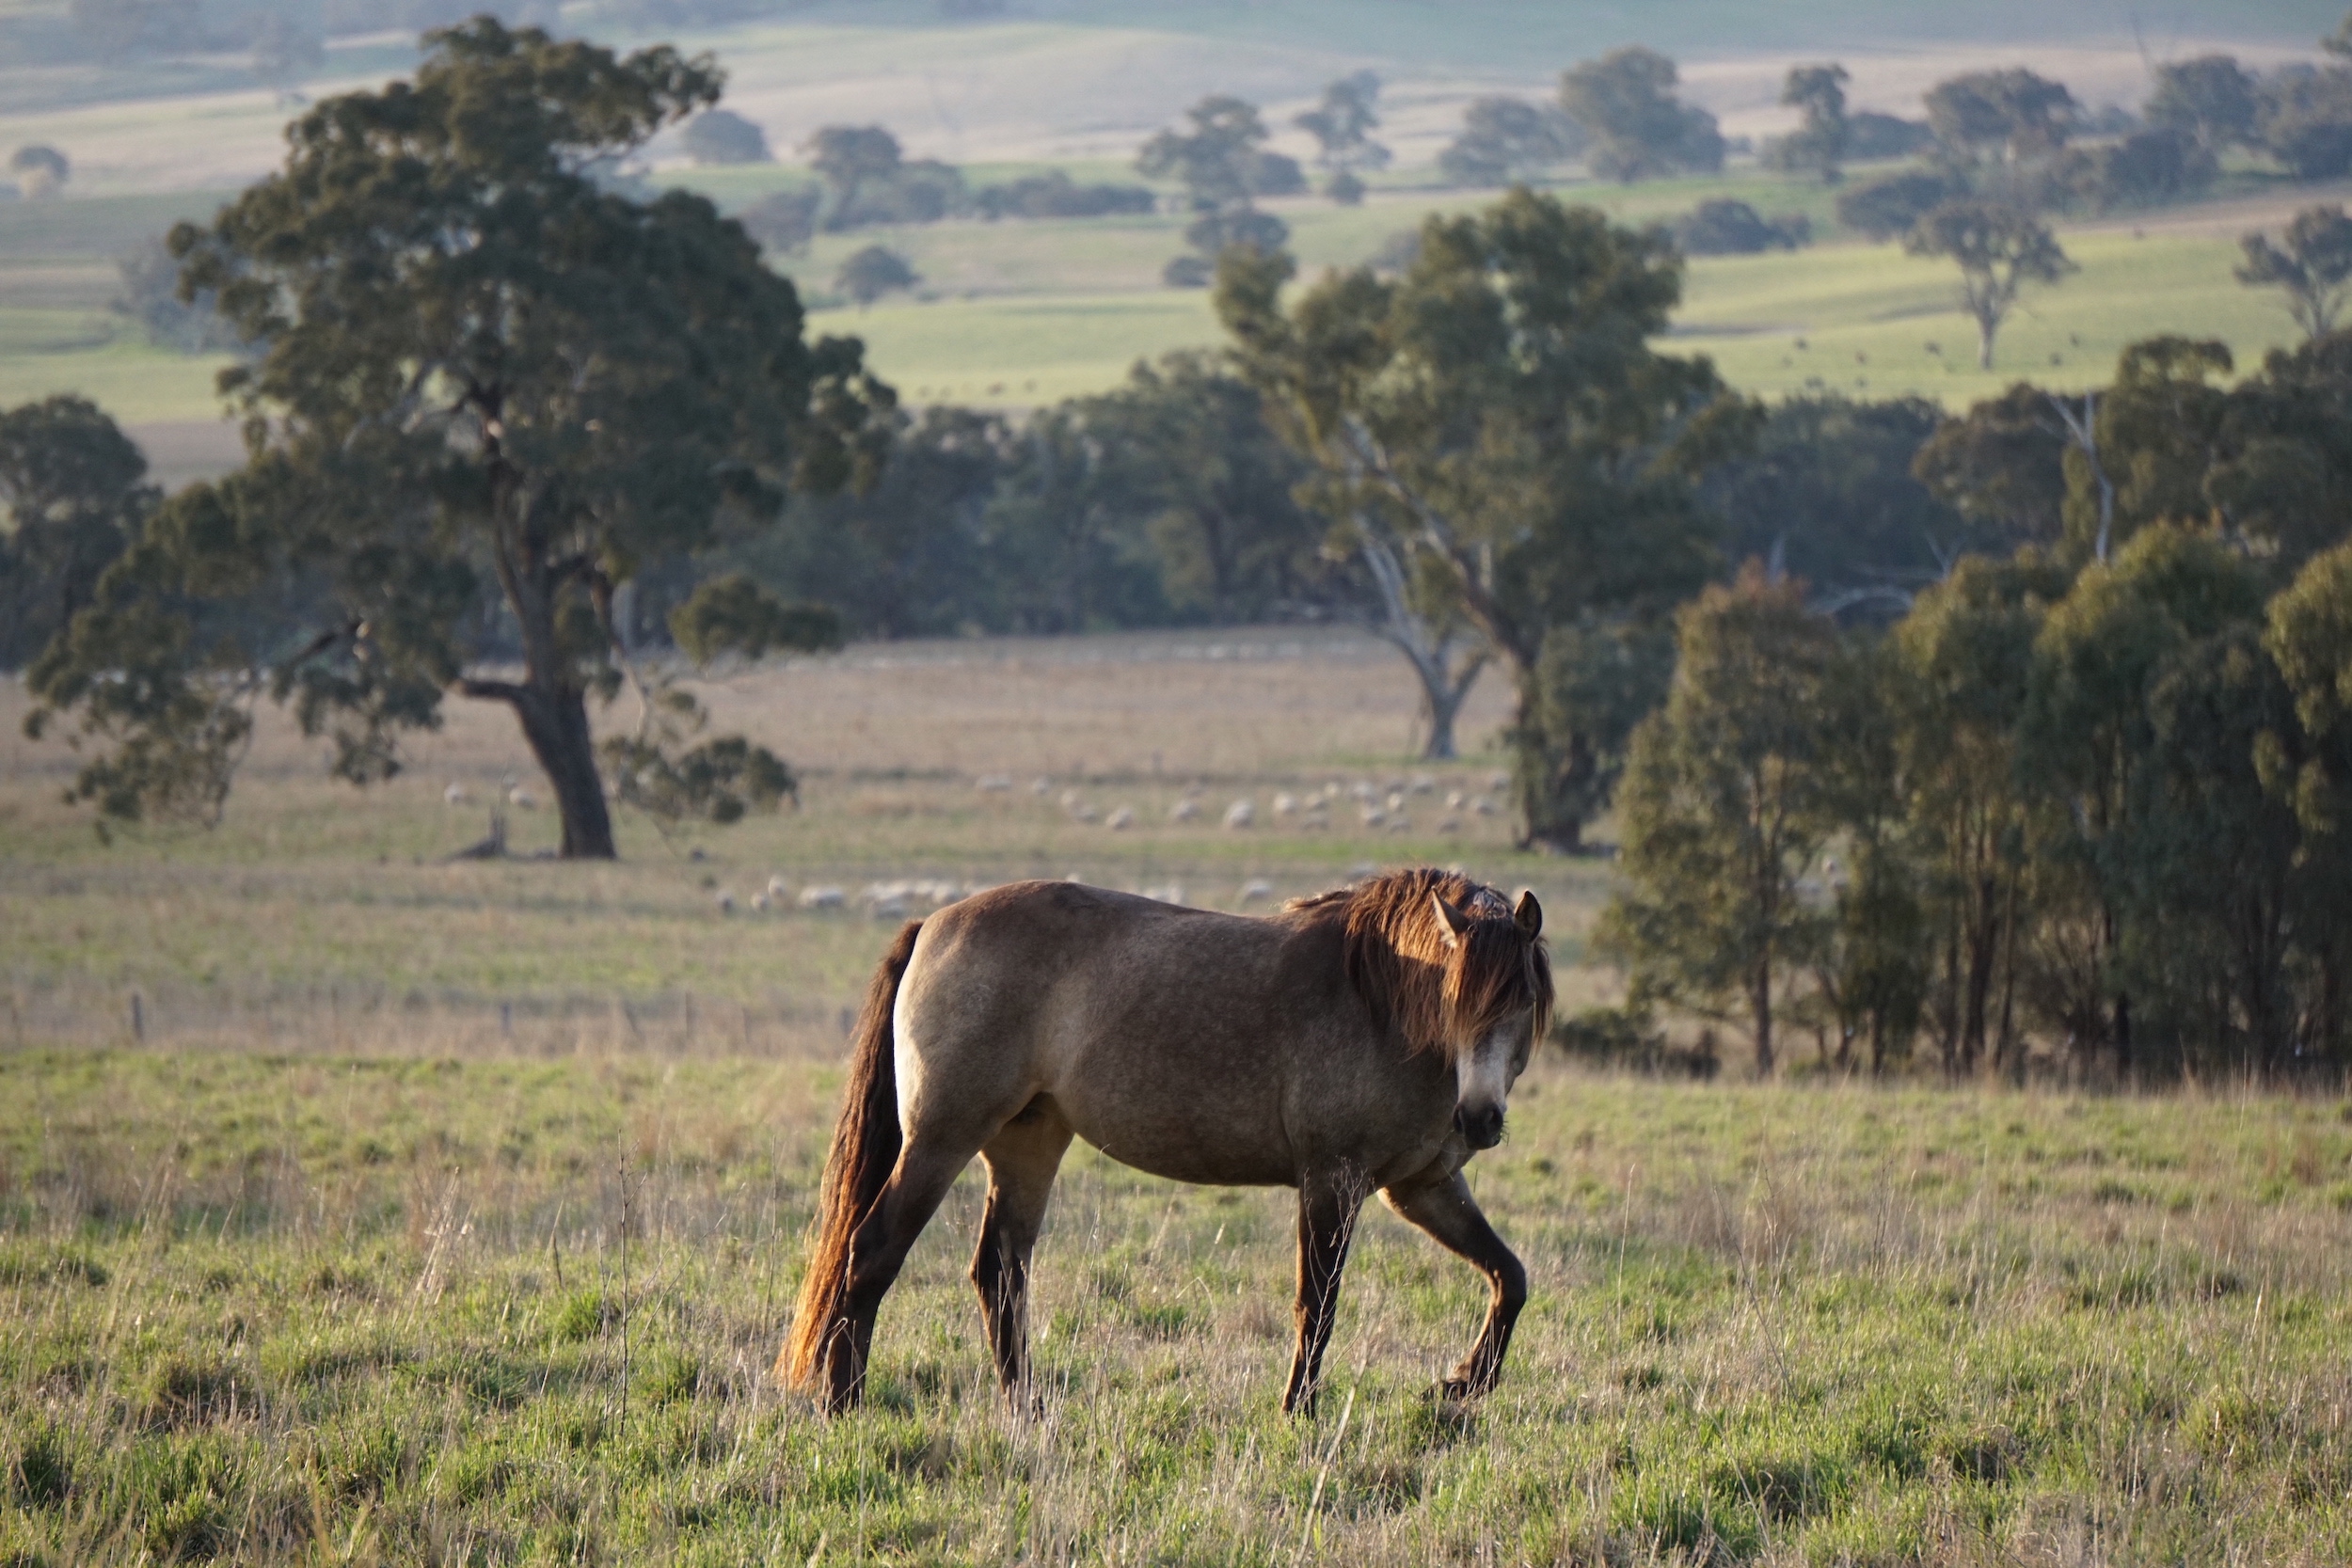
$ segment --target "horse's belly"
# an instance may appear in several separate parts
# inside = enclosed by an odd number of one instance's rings
[[[1053,1099],[1076,1134],[1119,1163],[1163,1178],[1200,1184],[1274,1185],[1293,1183],[1296,1178],[1295,1156],[1280,1123],[1279,1088],[1210,1072],[1164,1074],[1133,1060],[1073,1073],[1053,1088]]]

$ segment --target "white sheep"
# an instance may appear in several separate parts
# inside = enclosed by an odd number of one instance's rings
[[[1230,830],[1245,830],[1253,826],[1255,818],[1254,805],[1248,798],[1233,800],[1224,815],[1223,825]]]
[[[1391,789],[1387,795],[1385,804],[1388,811],[1392,815],[1403,811],[1406,802],[1404,791]]]
[[[751,895],[749,902],[753,911],[762,913],[768,912],[773,901],[768,892],[760,891]]]
[[[1033,795],[1041,798],[1049,794],[1052,787],[1050,779],[1044,776],[1039,776],[1033,782],[1030,787]]]
[[[1165,903],[1179,905],[1184,902],[1184,891],[1181,883],[1171,883],[1144,887],[1139,892],[1140,896]]]
[[[1245,883],[1240,892],[1240,902],[1246,906],[1257,902],[1273,899],[1275,890],[1271,882],[1263,879],[1252,879]]]
[[[1188,796],[1178,800],[1170,809],[1168,816],[1170,821],[1176,823],[1188,823],[1197,819],[1200,813],[1199,802]]]
[[[1132,808],[1122,805],[1112,811],[1105,819],[1104,826],[1111,831],[1118,832],[1124,831],[1134,826],[1136,819],[1136,814]]]
[[[1461,829],[1461,821],[1458,816],[1448,815],[1440,818],[1437,826],[1439,832],[1449,834],[1457,833]]]
[[[1330,824],[1329,816],[1319,804],[1302,815],[1298,825],[1302,830],[1318,831],[1327,830]]]
[[[771,876],[766,885],[766,892],[771,900],[779,903],[787,897],[788,891],[785,879],[780,876]]]
[[[1010,778],[1001,775],[986,775],[977,779],[976,788],[982,793],[1001,793],[1008,792],[1013,787]]]
[[[1296,814],[1299,808],[1299,802],[1295,795],[1288,793],[1279,793],[1274,797],[1272,807],[1274,814],[1279,817],[1288,817]]]
[[[812,886],[803,888],[796,901],[802,909],[811,911],[831,911],[842,909],[848,900],[845,891],[838,886],[830,885]]]
[[[510,804],[518,809],[529,811],[537,809],[537,801],[534,795],[526,787],[518,784],[510,787],[507,792],[507,799]]]
[[[731,915],[735,909],[735,899],[731,892],[722,890],[715,895],[714,902],[718,911],[723,916]]]
[[[1100,819],[1101,815],[1093,806],[1081,802],[1071,808],[1070,814],[1073,820],[1081,824],[1093,824]]]
[[[1367,804],[1359,809],[1359,818],[1363,826],[1369,829],[1377,829],[1384,825],[1388,817],[1387,812],[1378,805]]]
[[[1436,781],[1428,774],[1418,774],[1413,776],[1409,783],[1409,792],[1415,794],[1433,794],[1436,789]]]
[[[1497,804],[1490,797],[1481,796],[1472,804],[1472,810],[1477,816],[1489,816],[1497,813]]]
[[[1389,832],[1406,832],[1411,830],[1411,822],[1408,815],[1401,810],[1391,815],[1388,823]]]
[[[1457,811],[1463,808],[1467,799],[1463,791],[1456,789],[1448,792],[1444,801],[1449,809]]]
[[[1488,776],[1488,785],[1490,790],[1500,792],[1506,788],[1512,780],[1510,774],[1504,770],[1495,770]]]
[[[471,796],[463,784],[452,782],[444,790],[443,797],[445,804],[452,807],[461,806],[469,803]]]
[[[1376,792],[1371,784],[1363,781],[1358,781],[1350,787],[1349,792],[1353,798],[1359,801],[1368,802],[1374,800]]]

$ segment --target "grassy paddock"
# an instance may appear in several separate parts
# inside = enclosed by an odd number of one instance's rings
[[[0,1558],[24,1563],[230,1557],[252,1561],[1867,1562],[2342,1561],[2352,1545],[2344,1366],[2352,1130],[2338,1104],[2199,1094],[2169,1099],[1680,1085],[1584,1076],[1547,1062],[1520,1087],[1511,1142],[1472,1167],[1482,1198],[1529,1262],[1534,1291],[1502,1389],[1474,1413],[1433,1409],[1422,1390],[1469,1342],[1482,1301],[1469,1272],[1375,1207],[1359,1233],[1321,1419],[1288,1422],[1275,1409],[1288,1348],[1289,1214],[1281,1193],[1176,1188],[1078,1151],[1065,1169],[1040,1257],[1033,1321],[1044,1402],[1036,1419],[1008,1418],[993,1400],[963,1268],[979,1191],[960,1185],[884,1312],[869,1408],[829,1425],[769,1385],[839,1069],[806,1054],[731,1053],[723,1037],[694,1052],[523,1055],[455,1047],[402,1060],[318,1053],[11,1051],[0,1064]]]
[[[1644,1083],[1540,1063],[1514,1104],[1512,1139],[1471,1174],[1536,1286],[1503,1389],[1472,1414],[1433,1409],[1422,1391],[1468,1346],[1482,1302],[1470,1273],[1376,1208],[1363,1223],[1320,1421],[1276,1413],[1288,1349],[1291,1217],[1281,1193],[1179,1188],[1074,1152],[1042,1243],[1033,1323],[1045,1399],[1034,1420],[999,1411],[962,1275],[979,1194],[960,1185],[884,1316],[872,1407],[829,1425],[769,1385],[840,1076],[840,1021],[892,928],[862,913],[721,913],[716,894],[881,878],[1068,876],[1238,908],[1246,879],[1307,893],[1372,864],[1431,860],[1543,895],[1570,1006],[1606,992],[1580,944],[1609,868],[1519,855],[1494,816],[1439,827],[1445,794],[1489,789],[1506,692],[1486,682],[1462,723],[1473,761],[1424,769],[1407,761],[1412,689],[1392,653],[1339,634],[1263,630],[868,648],[711,682],[718,715],[809,766],[802,811],[668,844],[626,816],[621,863],[451,863],[511,773],[536,784],[505,714],[461,705],[389,787],[358,795],[326,781],[319,748],[267,719],[222,825],[99,838],[57,796],[71,754],[21,738],[22,691],[0,693],[0,1560],[1362,1563],[2342,1561],[2352,1547],[2344,1335],[2352,1317],[2352,1121],[2337,1102],[2199,1091],[2169,1098]],[[1346,794],[1327,831],[1273,819],[1273,796],[1332,783],[1401,792],[1410,831],[1363,830]],[[1140,818],[1120,833],[1063,809],[1062,792]],[[518,850],[551,842],[547,813],[515,810]],[[1213,825],[1244,797],[1262,814],[1248,832]],[[1190,789],[1207,820],[1168,820]]]

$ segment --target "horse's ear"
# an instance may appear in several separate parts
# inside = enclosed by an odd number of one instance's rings
[[[1514,912],[1516,922],[1524,934],[1532,938],[1540,934],[1542,926],[1542,909],[1533,890],[1527,889],[1522,891]]]
[[[1470,915],[1451,904],[1439,894],[1434,891],[1431,895],[1432,906],[1444,934],[1444,939],[1448,947],[1455,946],[1471,923]]]

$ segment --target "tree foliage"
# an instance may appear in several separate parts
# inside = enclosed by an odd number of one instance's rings
[[[1596,176],[1626,182],[1680,172],[1712,172],[1721,168],[1726,146],[1711,113],[1679,102],[1673,92],[1679,76],[1673,61],[1651,50],[1630,45],[1568,70],[1563,76],[1560,92],[1561,110],[1589,135],[1594,145],[1587,159]]]
[[[160,495],[147,481],[146,459],[109,417],[83,397],[62,394],[0,413],[0,669],[21,670],[92,600],[100,577],[138,533]]]
[[[1779,103],[1800,110],[1804,119],[1796,131],[1767,144],[1764,160],[1768,166],[1814,174],[1825,184],[1838,183],[1853,139],[1844,89],[1851,74],[1839,64],[1792,66],[1786,76]]]
[[[1951,260],[1962,274],[1960,305],[1979,329],[1979,369],[1991,371],[1997,332],[2027,283],[2054,284],[2075,268],[2047,226],[2026,210],[2008,203],[1974,198],[1956,198],[1943,202],[1921,217],[1904,243],[1912,255]]]
[[[1439,153],[1438,167],[1450,184],[1477,188],[1493,188],[1539,179],[1585,150],[1590,141],[1583,129],[1556,108],[1501,95],[1475,97],[1465,110],[1462,132]]]
[[[1638,736],[1621,799],[1629,887],[1605,927],[1645,997],[1719,1014],[1774,997],[1774,1022],[1815,1023],[1825,1062],[1846,1065],[1863,1037],[1873,1064],[1899,1060],[1911,1033],[1924,1034],[1951,1075],[2024,1072],[2031,1040],[2074,1075],[2352,1069],[2344,985],[2352,956],[2352,449],[2344,445],[2352,353],[2340,334],[2269,358],[2241,380],[2222,344],[2157,337],[2127,349],[2110,385],[2084,397],[2020,385],[1947,424],[1921,451],[1919,472],[1993,529],[1917,596],[1873,651],[1853,641],[1813,692],[1764,689],[1717,649],[1693,660],[1689,609],[1674,696]],[[1776,716],[1809,737],[1817,870],[1786,859],[1777,890],[1756,847],[1758,789],[1707,791],[1695,757],[1763,754],[1731,721],[1706,729],[1677,709],[1708,692],[1749,726]],[[1754,569],[1735,593],[1778,592],[1795,607],[1798,579]],[[1759,960],[1768,906],[1782,910],[1769,989]]]
[[[920,284],[921,277],[902,255],[881,245],[865,245],[847,258],[836,273],[835,287],[865,309],[888,293],[913,290]]]
[[[726,109],[714,107],[699,114],[687,123],[681,138],[685,149],[697,164],[710,166],[758,164],[773,161],[764,132],[757,123]]]
[[[324,101],[293,124],[286,167],[171,241],[189,290],[209,289],[261,357],[222,373],[223,389],[246,415],[249,459],[239,472],[173,497],[101,583],[96,599],[34,665],[30,684],[44,722],[71,714],[85,736],[112,746],[77,786],[120,816],[222,788],[246,702],[264,689],[335,746],[335,771],[358,783],[394,772],[402,730],[435,723],[447,692],[508,705],[554,789],[568,856],[610,856],[612,832],[591,739],[586,699],[620,689],[628,658],[612,614],[614,595],[648,565],[771,520],[787,487],[837,487],[871,467],[873,422],[891,396],[864,373],[854,341],[806,342],[794,291],[705,199],[675,191],[644,205],[599,186],[592,171],[718,98],[716,71],[661,47],[627,56],[483,19],[434,35],[416,79]]]
[[[1255,106],[1229,95],[1211,95],[1185,111],[1189,130],[1161,130],[1138,152],[1135,167],[1147,178],[1172,180],[1184,186],[1185,208],[1195,215],[1185,233],[1194,254],[1172,259],[1164,271],[1164,280],[1172,287],[1205,287],[1213,277],[1217,259],[1230,246],[1244,245],[1271,254],[1287,242],[1288,229],[1280,219],[1254,209],[1257,197],[1294,194],[1306,188],[1303,175],[1295,161],[1263,148],[1269,135]]]
[[[2291,221],[2280,244],[2260,232],[2247,234],[2242,241],[2244,258],[2233,275],[2249,287],[2277,287],[2285,293],[2289,313],[2311,341],[2333,332],[2347,298],[2352,296],[2352,222],[2340,204],[2306,208]]]
[[[1364,69],[1329,83],[1318,106],[1295,116],[1293,123],[1315,137],[1319,148],[1317,162],[1327,172],[1327,193],[1345,206],[1361,201],[1362,173],[1385,167],[1391,159],[1390,150],[1372,136],[1381,124],[1376,107],[1381,84],[1377,73]]]
[[[1810,961],[1825,938],[1822,911],[1799,887],[1838,823],[1833,757],[1845,736],[1839,710],[1852,701],[1848,657],[1832,625],[1806,609],[1800,584],[1770,582],[1752,567],[1733,586],[1710,586],[1677,615],[1677,667],[1667,702],[1638,729],[1621,795],[1623,889],[1603,914],[1598,941],[1628,964],[1635,1006],[1664,1000],[1713,1016],[1744,1016],[1761,1076],[1775,1070],[1777,1009],[1791,971]]]
[[[1389,543],[1405,581],[1428,572],[1510,669],[1519,688],[1518,735],[1529,742],[1549,732],[1530,722],[1545,639],[1551,627],[1662,609],[1694,586],[1709,568],[1711,523],[1696,499],[1692,477],[1747,433],[1750,412],[1725,392],[1708,361],[1661,356],[1650,345],[1680,295],[1680,261],[1661,235],[1613,228],[1602,214],[1520,189],[1479,214],[1427,219],[1413,266],[1393,281],[1364,268],[1330,274],[1288,301],[1289,259],[1231,251],[1219,272],[1216,305],[1245,374],[1264,392],[1278,429],[1318,470],[1306,498],[1333,521]],[[1563,779],[1547,758],[1519,768],[1524,832],[1531,840],[1577,848],[1584,821],[1581,792],[1524,793],[1535,782]]]

